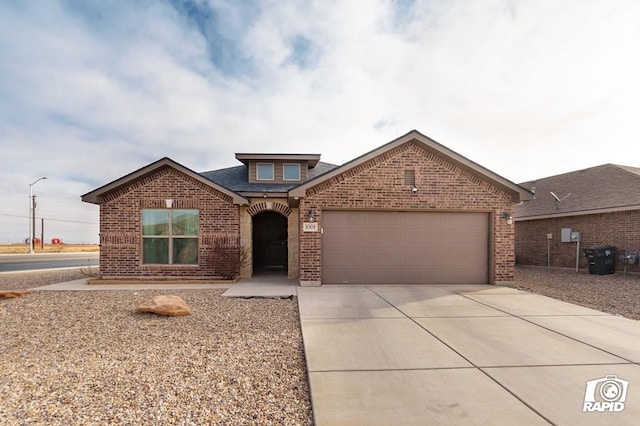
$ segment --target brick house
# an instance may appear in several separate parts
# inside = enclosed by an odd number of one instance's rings
[[[535,199],[517,206],[515,215],[516,231],[516,255],[518,264],[575,268],[577,259],[579,268],[585,268],[589,265],[581,249],[596,246],[615,246],[619,256],[640,250],[640,169],[610,164],[599,166],[544,178],[519,184],[527,189],[535,189]],[[615,270],[640,271],[637,264],[622,262],[617,255]],[[570,238],[569,229],[580,234],[580,247]],[[564,243],[562,236],[563,228],[566,234]]]
[[[100,265],[102,278],[156,278],[169,277],[214,278],[228,275],[228,251],[242,247],[248,260],[230,274],[247,278],[264,270],[280,271],[304,285],[380,283],[496,283],[512,281],[514,274],[514,227],[511,219],[516,203],[533,198],[529,191],[486,169],[414,130],[403,136],[340,166],[320,162],[320,154],[235,154],[242,165],[198,174],[166,157],[82,196],[83,201],[100,205]]]

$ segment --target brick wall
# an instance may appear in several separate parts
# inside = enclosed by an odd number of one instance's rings
[[[219,277],[214,264],[223,260],[216,258],[222,255],[222,247],[239,246],[239,207],[233,204],[230,197],[170,167],[165,167],[148,176],[112,193],[105,197],[105,204],[100,205],[100,270],[103,278],[127,277]],[[145,208],[165,208],[165,199],[173,199],[173,209],[199,209],[199,255],[198,265],[143,265],[141,255],[141,210]]]
[[[516,221],[516,254],[518,263],[524,265],[547,266],[547,252],[549,251],[551,267],[561,267],[576,268],[576,243],[561,243],[561,228],[569,228],[581,232],[582,240],[580,244],[579,263],[579,268],[588,268],[588,263],[582,252],[582,248],[597,246],[615,246],[617,250],[616,258],[627,250],[632,251],[640,251],[640,210],[631,211],[533,220]],[[640,272],[638,265],[627,265],[617,260],[615,267],[616,271],[622,271],[626,267],[628,271]],[[552,234],[553,238],[550,243],[550,251],[548,249],[547,234]]]
[[[514,277],[514,228],[500,217],[503,211],[512,214],[514,206],[508,194],[413,143],[408,143],[398,147],[307,190],[307,197],[300,201],[300,224],[304,222],[310,210],[314,210],[315,220],[322,223],[322,209],[346,209],[441,210],[453,210],[484,211],[492,213],[494,233],[490,250],[490,278],[492,282],[512,281]],[[321,282],[321,234],[300,232],[300,244],[299,248],[300,264],[299,277],[301,281]],[[405,169],[415,170],[415,182],[420,191],[413,195],[410,186],[405,185]]]

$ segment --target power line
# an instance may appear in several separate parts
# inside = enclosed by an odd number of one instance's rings
[[[70,223],[87,224],[92,225],[98,225],[98,223],[92,222],[76,221],[57,219],[49,218],[43,217],[45,218],[40,218],[48,221],[52,221]]]
[[[98,223],[92,222],[77,221],[69,220],[57,219],[53,218],[41,217],[40,218],[36,217],[36,219],[43,219],[48,221],[52,221],[70,223],[86,224],[93,225],[98,225]],[[0,213],[0,216],[18,217],[19,218],[30,219],[30,217],[21,215],[10,214]]]

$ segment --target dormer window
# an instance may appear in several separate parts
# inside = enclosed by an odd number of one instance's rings
[[[300,164],[283,164],[283,180],[288,181],[299,181],[301,173],[300,172]]]
[[[317,170],[312,170],[319,164],[320,154],[276,154],[254,153],[237,153],[236,158],[242,162],[246,167],[246,178],[248,184],[286,184],[292,187],[318,174]],[[272,185],[274,189],[281,189],[284,187]],[[321,168],[327,167],[322,165]]]
[[[256,167],[257,169],[256,180],[274,180],[274,163],[257,163]]]

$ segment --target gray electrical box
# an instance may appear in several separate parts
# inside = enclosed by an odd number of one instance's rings
[[[581,242],[581,233],[577,231],[572,231],[570,235],[571,242]]]
[[[561,231],[561,242],[566,243],[564,242],[568,243],[573,242],[571,235],[573,231],[571,228],[562,228]]]

